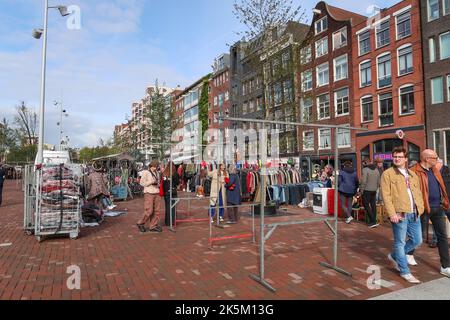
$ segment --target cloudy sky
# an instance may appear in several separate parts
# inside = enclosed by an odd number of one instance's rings
[[[53,104],[54,100],[62,101],[69,116],[63,120],[65,134],[69,136],[71,146],[79,147],[96,145],[100,138],[106,139],[112,136],[114,125],[125,121],[125,115],[131,113],[131,103],[143,97],[146,86],[154,84],[155,78],[169,86],[186,86],[211,71],[211,65],[215,57],[228,50],[228,45],[239,39],[235,32],[243,28],[234,17],[232,11],[233,0],[68,0],[64,2],[50,0],[50,5],[77,5],[81,11],[81,29],[71,31],[67,26],[67,17],[62,18],[56,10],[49,10],[47,58],[47,81],[45,123],[45,143],[57,144],[59,111]],[[44,0],[0,0],[0,118],[12,119],[21,100],[38,112],[39,105],[42,40],[31,38],[31,29],[42,27]],[[385,7],[397,2],[392,0],[329,0],[329,4],[366,15],[367,8],[372,4]],[[316,1],[306,0],[297,0],[309,15]]]

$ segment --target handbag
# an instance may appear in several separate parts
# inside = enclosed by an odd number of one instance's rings
[[[164,196],[164,187],[163,189],[164,182],[162,178],[160,183],[159,190],[159,194],[160,196]]]

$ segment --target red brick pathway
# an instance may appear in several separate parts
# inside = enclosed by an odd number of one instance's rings
[[[363,223],[339,224],[339,245],[338,266],[354,274],[348,277],[320,266],[319,262],[332,260],[333,238],[328,228],[322,223],[279,227],[266,244],[265,274],[267,281],[277,289],[274,294],[249,278],[249,274],[258,274],[259,266],[258,242],[254,243],[250,240],[229,240],[217,243],[211,251],[208,244],[209,228],[207,222],[179,224],[175,234],[165,228],[162,234],[140,234],[135,225],[141,214],[143,202],[142,198],[118,204],[118,210],[127,210],[127,215],[108,219],[97,228],[83,228],[79,239],[55,238],[38,243],[34,237],[25,235],[23,231],[23,195],[14,182],[7,181],[4,188],[4,204],[0,209],[0,299],[214,299],[366,299],[410,286],[392,268],[386,257],[392,243],[391,229],[388,224],[370,231]],[[415,252],[419,266],[412,269],[415,275],[424,282],[440,278],[438,271],[439,260],[437,249],[431,249],[424,245]],[[241,223],[222,229],[213,228],[214,236],[229,235],[251,232],[251,219],[244,214]],[[278,217],[266,217],[266,222],[303,219],[318,216],[305,209],[290,208],[288,214]],[[370,291],[365,284],[370,274],[365,272],[370,265],[377,265],[381,267],[382,289]],[[69,276],[66,272],[69,265],[78,265],[81,270],[81,290],[69,290],[65,284]],[[207,200],[193,202],[190,211],[194,217],[206,217],[206,210],[198,207],[207,205]],[[259,230],[259,218],[254,222]]]

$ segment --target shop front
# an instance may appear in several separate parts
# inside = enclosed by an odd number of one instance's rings
[[[303,181],[308,180],[314,179],[318,171],[322,169],[327,165],[335,166],[335,158],[334,154],[330,154],[314,155],[300,155],[300,167]],[[343,154],[339,154],[339,164],[338,168],[341,168],[345,161],[351,161],[355,169],[357,166],[357,158],[355,153],[345,153]]]
[[[383,166],[386,169],[392,166],[392,152],[395,147],[404,146],[408,153],[408,162],[420,160],[420,152],[426,148],[425,141],[425,131],[423,130],[423,126],[419,126],[422,130],[401,130],[393,129],[386,133],[382,134],[372,133],[373,134],[361,133],[357,134],[357,151],[358,173],[360,176],[362,169],[362,161],[365,159],[372,161],[379,159],[383,160]]]

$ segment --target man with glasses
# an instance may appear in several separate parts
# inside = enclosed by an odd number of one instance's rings
[[[450,261],[445,212],[449,210],[449,201],[444,181],[440,172],[436,166],[438,157],[435,151],[426,148],[421,154],[421,161],[412,169],[419,177],[421,190],[422,190],[425,213],[421,218],[422,226],[422,234],[424,238],[428,234],[429,220],[431,220],[437,237],[437,243],[441,265],[440,273],[445,276],[450,277]]]
[[[381,179],[381,192],[384,203],[385,209],[388,214],[392,224],[394,240],[393,252],[388,255],[388,259],[393,263],[395,268],[400,272],[400,276],[410,283],[421,283],[411,273],[409,269],[406,254],[417,247],[422,243],[421,226],[419,217],[424,211],[423,197],[420,188],[420,182],[418,176],[406,167],[407,157],[407,150],[403,147],[395,147],[392,153],[394,166],[383,172]]]

